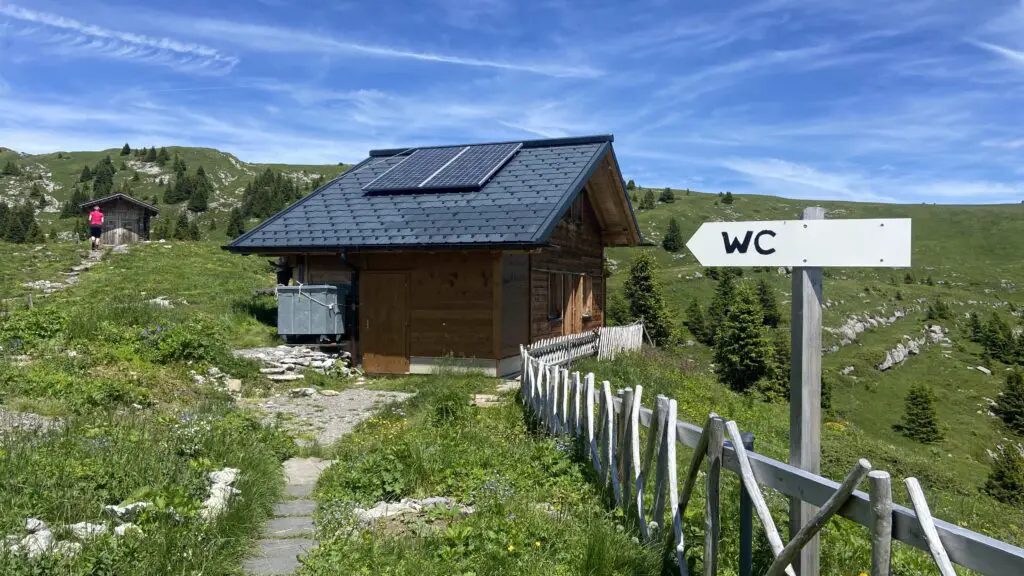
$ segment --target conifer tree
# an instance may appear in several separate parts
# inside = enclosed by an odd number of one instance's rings
[[[1013,363],[1016,355],[1016,342],[1011,328],[999,314],[993,311],[984,327],[982,335],[982,344],[986,353],[994,359],[1006,363]]]
[[[730,308],[718,330],[714,348],[715,369],[721,381],[737,392],[743,392],[753,388],[761,379],[773,377],[775,350],[764,326],[760,306],[755,295],[745,286],[741,285],[736,291],[736,300],[734,305]]]
[[[202,166],[199,166],[191,182],[191,191],[188,200],[187,209],[194,212],[203,212],[207,210],[209,197],[213,187],[210,183]]]
[[[80,175],[79,182],[87,182],[91,180],[93,176],[90,169],[88,165],[82,167],[83,168]]]
[[[653,190],[648,189],[644,193],[641,199],[639,207],[642,210],[647,210],[655,208],[655,198]]]
[[[727,191],[723,197],[722,198],[721,202],[724,204],[730,205],[734,203],[734,197],[731,191]]]
[[[935,395],[926,384],[918,383],[911,386],[905,400],[905,412],[900,423],[894,425],[894,429],[907,437],[922,443],[933,443],[942,439],[942,435],[939,429],[936,410],[934,405],[935,401]]]
[[[658,200],[663,203],[673,203],[675,199],[674,191],[670,188],[666,186],[661,193]]]
[[[774,288],[762,277],[758,282],[756,289],[757,297],[761,307],[765,325],[773,328],[778,327],[782,320],[782,314],[779,308],[776,294]]]
[[[974,311],[971,311],[969,318],[969,336],[971,341],[980,343],[982,341],[984,330],[978,314]]]
[[[995,411],[1007,426],[1019,434],[1024,435],[1024,377],[1020,371],[1013,371],[1008,374],[1001,394],[998,399]]]
[[[120,155],[123,156],[127,156],[131,154],[131,149],[128,143],[125,143],[121,150]]]
[[[670,218],[667,231],[662,243],[663,248],[669,252],[677,252],[682,249],[684,242],[677,220],[674,218]]]
[[[158,152],[156,156],[156,161],[159,166],[165,165],[170,158],[169,154],[165,148],[161,147]]]
[[[185,210],[181,210],[178,214],[177,220],[176,220],[172,234],[173,239],[178,240],[188,240],[190,236],[189,221]]]
[[[231,209],[226,231],[228,238],[233,239],[238,237],[245,233],[245,221],[242,212],[239,208],[236,207]]]
[[[200,230],[198,224],[196,220],[192,220],[189,225],[188,236],[189,236],[189,240],[196,241],[200,240]]]
[[[687,307],[686,312],[685,325],[696,341],[709,345],[711,340],[709,336],[707,322],[703,309],[696,299],[692,299]]]
[[[133,171],[133,174],[131,178],[131,181],[136,183],[141,181],[141,179],[138,171]]]
[[[146,162],[157,162],[157,152],[155,147],[150,147],[147,151],[145,159]]]
[[[0,175],[11,176],[17,176],[21,175],[21,168],[13,160],[8,160],[0,171]]]
[[[626,185],[626,189],[630,191],[634,190],[636,189],[636,185],[633,179],[629,179]]]
[[[724,321],[729,311],[735,302],[736,287],[733,275],[727,272],[719,274],[714,295],[708,309],[707,318],[707,332],[709,341],[708,344],[713,345],[717,336],[718,328]]]
[[[655,344],[660,346],[668,343],[671,333],[670,325],[661,286],[656,276],[656,262],[652,254],[645,250],[637,253],[634,257],[624,288],[625,297],[629,304],[631,317],[642,320],[645,324],[648,335]]]
[[[1010,443],[1009,445],[998,445],[995,451],[989,451],[989,455],[992,460],[992,468],[983,490],[1000,502],[1019,507],[1024,505],[1024,445]]]

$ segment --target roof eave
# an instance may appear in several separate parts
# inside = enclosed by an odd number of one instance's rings
[[[271,246],[237,246],[233,244],[221,246],[222,249],[236,254],[283,254],[306,253],[336,253],[344,251],[361,251],[365,252],[438,251],[469,250],[528,250],[543,247],[543,243],[527,242],[482,242],[478,243],[431,243],[376,245],[304,245],[286,246],[277,245]]]

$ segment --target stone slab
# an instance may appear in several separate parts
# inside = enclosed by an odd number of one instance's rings
[[[315,512],[316,506],[316,502],[311,500],[294,500],[276,503],[274,507],[273,513],[275,517],[285,517],[310,516]]]
[[[283,463],[286,483],[290,485],[315,484],[321,472],[334,463],[330,460],[324,460],[317,458],[291,458]]]
[[[301,566],[298,557],[317,547],[317,542],[309,539],[293,538],[291,539],[268,539],[259,541],[259,554],[243,561],[243,570],[246,574],[262,576],[281,575],[291,574]]]
[[[275,518],[269,521],[266,528],[266,533],[268,537],[276,539],[305,537],[313,535],[315,528],[312,518],[308,516],[299,516],[297,517],[285,517]]]
[[[293,498],[307,498],[313,491],[316,485],[312,484],[298,484],[296,485],[286,485],[286,491],[287,495]]]

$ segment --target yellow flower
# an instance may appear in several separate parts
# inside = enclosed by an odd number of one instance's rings
[[[865,572],[861,572],[858,576],[867,576],[869,575]]]
[[[513,552],[515,549],[514,545],[510,544],[509,544],[507,548],[508,552]]]
[[[539,541],[535,541],[535,547],[539,548],[541,546],[541,542]]]

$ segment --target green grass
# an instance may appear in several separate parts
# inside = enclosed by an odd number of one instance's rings
[[[234,574],[283,488],[278,463],[291,452],[291,441],[272,428],[262,427],[257,420],[222,404],[204,406],[187,413],[96,414],[68,419],[60,429],[44,432],[21,431],[0,435],[0,533],[22,536],[27,516],[44,520],[58,540],[76,540],[62,527],[84,521],[107,525],[109,534],[82,542],[82,551],[73,557],[54,554],[32,559],[0,549],[0,572],[6,575],[177,574]],[[197,514],[210,489],[206,473],[230,466],[242,471],[235,485],[241,492],[224,514],[208,522]],[[143,534],[115,537],[104,505],[147,500],[157,505],[135,521]]]
[[[469,392],[490,387],[493,382],[476,375],[442,375],[415,379],[419,394],[404,405],[387,409],[338,443],[334,451],[338,462],[324,473],[318,484],[320,548],[308,558],[303,575],[392,574],[447,575],[451,574],[558,575],[661,574],[661,550],[634,544],[616,516],[604,510],[602,496],[587,480],[589,467],[574,457],[574,444],[532,434],[526,426],[519,406],[513,402],[494,408],[481,409],[468,406]],[[430,516],[404,533],[357,529],[350,518],[353,505],[369,506],[380,500],[443,495],[475,507],[475,512],[463,519],[435,513],[446,521],[431,528]],[[556,511],[552,514],[541,509],[542,505]]]
[[[79,263],[87,252],[84,244],[54,242],[38,246],[13,244],[0,241],[0,253],[4,254],[0,262],[0,300],[13,299],[7,304],[12,308],[20,308],[25,306],[24,295],[35,292],[38,296],[38,291],[32,290],[24,286],[25,282],[42,279],[58,280],[62,278],[62,272],[70,271],[71,267]]]

